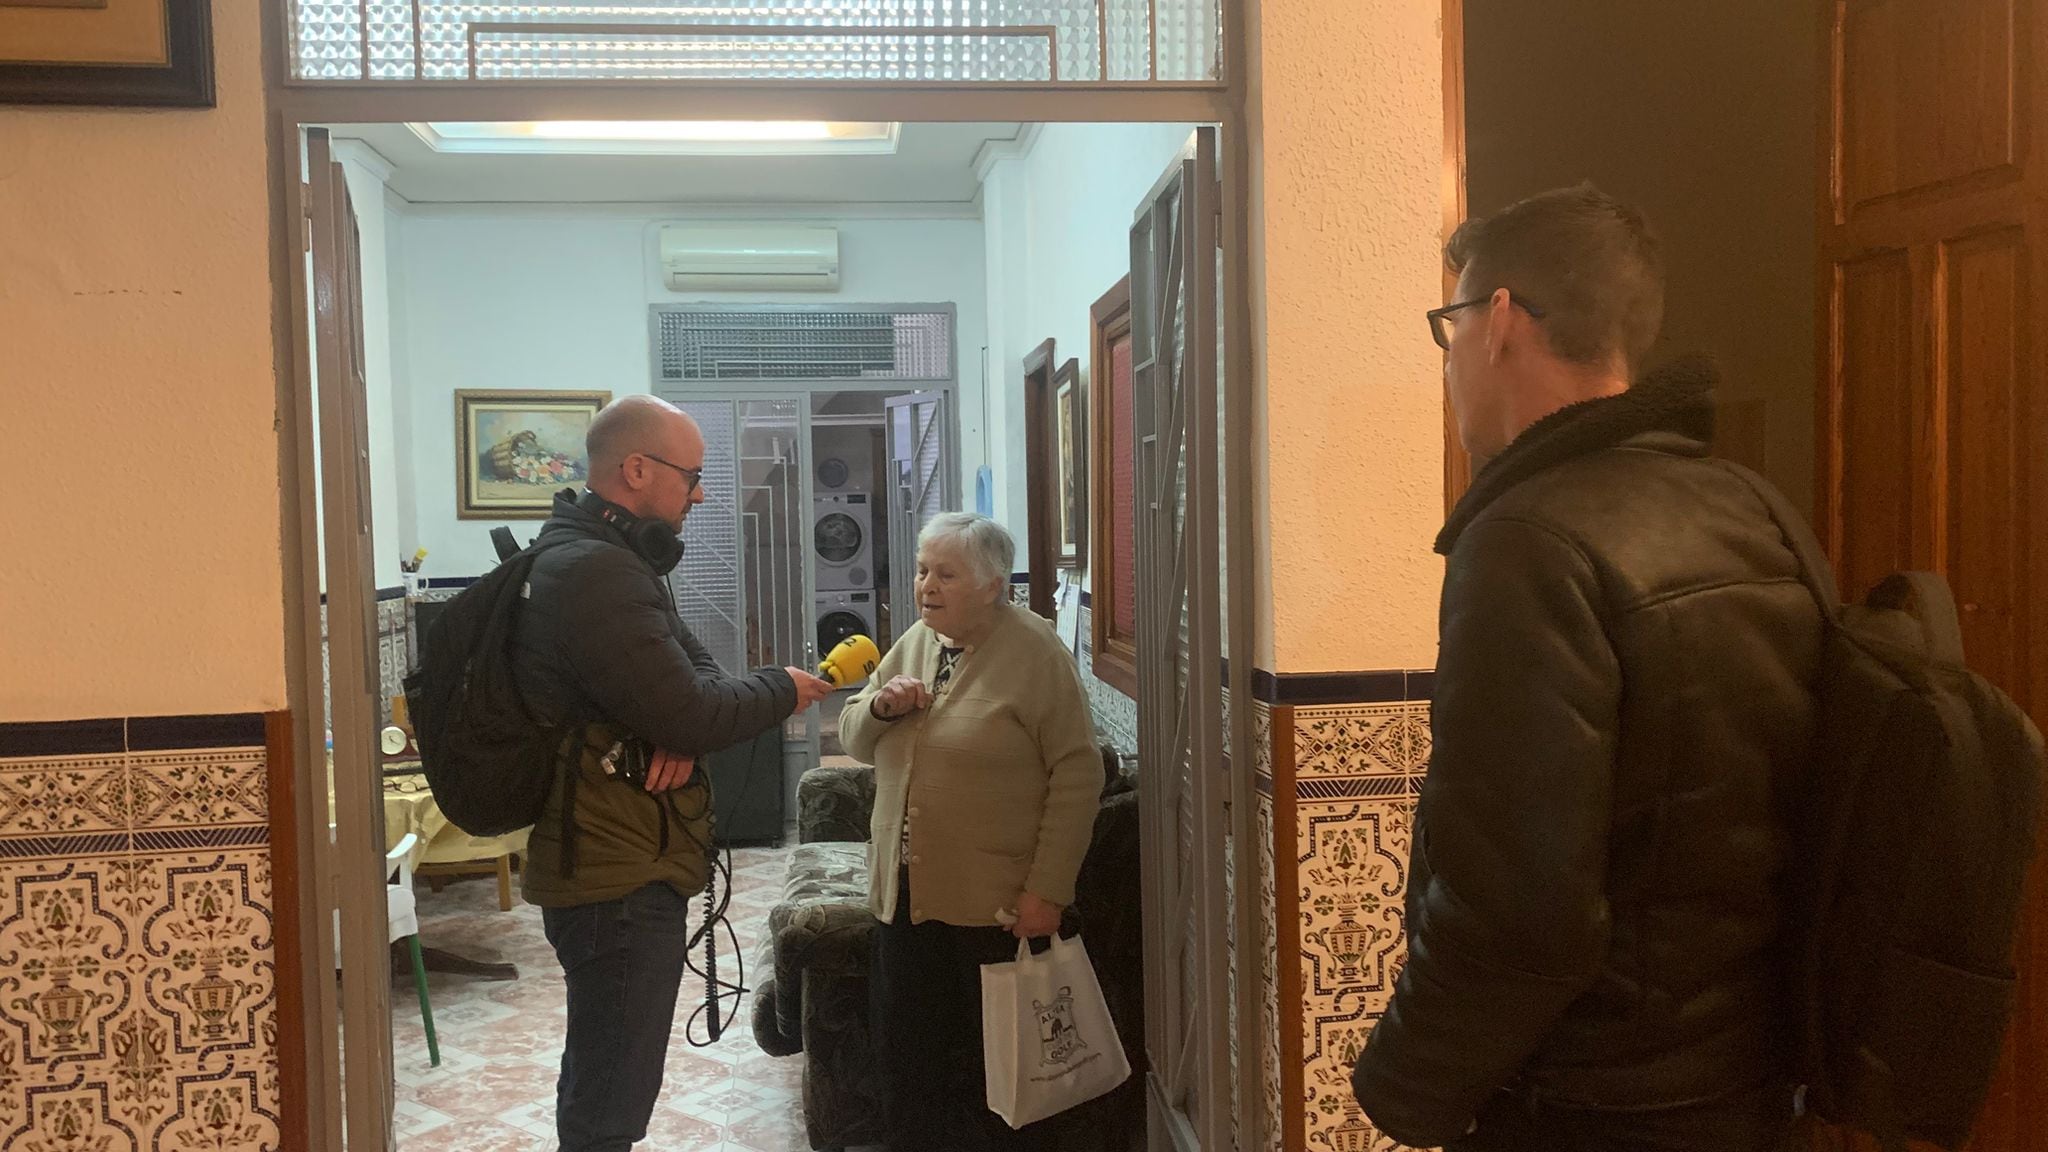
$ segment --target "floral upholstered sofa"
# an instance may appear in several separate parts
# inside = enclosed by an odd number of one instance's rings
[[[880,1143],[881,1077],[870,1029],[868,979],[875,923],[867,905],[867,843],[874,790],[872,768],[822,766],[803,775],[798,788],[799,844],[791,855],[782,901],[769,912],[769,931],[756,962],[752,1024],[757,1044],[772,1056],[804,1054],[803,1098],[807,1135],[814,1150]],[[1052,1120],[1060,1152],[1129,1152],[1143,1144],[1143,972],[1138,809],[1134,774],[1123,769],[1113,746],[1103,745],[1106,787],[1066,928],[1081,931],[1134,1073],[1119,1090]]]

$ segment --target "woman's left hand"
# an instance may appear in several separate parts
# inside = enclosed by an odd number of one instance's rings
[[[1019,893],[1016,910],[1017,920],[1011,927],[1012,933],[1020,939],[1055,936],[1058,932],[1061,919],[1061,908],[1028,891]]]

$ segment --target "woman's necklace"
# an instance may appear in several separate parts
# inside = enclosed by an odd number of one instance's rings
[[[942,648],[939,658],[938,667],[932,682],[932,692],[935,697],[944,694],[953,680],[957,666],[964,655],[965,651],[963,647],[946,646]]]

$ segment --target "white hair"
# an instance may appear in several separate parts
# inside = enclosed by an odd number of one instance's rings
[[[968,512],[950,512],[934,516],[919,533],[918,548],[920,553],[935,546],[956,550],[965,556],[971,567],[987,582],[1009,581],[1016,552],[1014,539],[1003,526],[991,518]]]

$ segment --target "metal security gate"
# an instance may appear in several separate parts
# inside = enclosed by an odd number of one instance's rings
[[[738,673],[762,667],[809,666],[816,662],[810,627],[811,593],[806,560],[811,396],[800,392],[721,397],[675,394],[666,397],[697,421],[707,442],[702,483],[707,499],[692,510],[685,525],[685,555],[669,578],[680,616],[727,672]],[[783,789],[788,794],[801,771],[815,763],[818,728],[817,710],[808,710],[785,724]],[[793,795],[785,795],[784,812],[793,811]]]
[[[1219,484],[1217,314],[1217,155],[1215,130],[1202,129],[1141,208],[1131,232],[1134,422],[1137,473],[1138,688],[1145,939],[1149,1130],[1152,1149],[1220,1151],[1234,1147],[1228,930],[1225,876],[1227,781],[1223,753]]]
[[[904,621],[915,620],[914,587],[918,535],[933,516],[960,508],[950,409],[944,392],[919,392],[887,401],[888,492],[891,562],[891,600]]]

